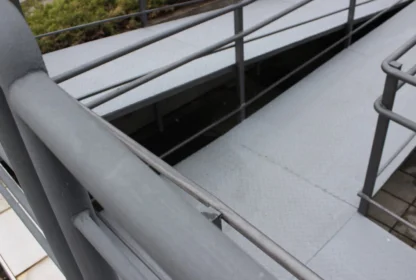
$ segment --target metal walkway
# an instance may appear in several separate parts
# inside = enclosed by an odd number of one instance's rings
[[[414,35],[416,23],[416,3],[413,3],[384,24],[316,70],[252,116],[223,136],[177,165],[178,170],[220,198],[325,279],[415,279],[414,265],[416,252],[356,212],[359,201],[357,193],[362,188],[378,114],[372,109],[374,101],[382,94],[385,76],[380,67],[380,62]],[[390,124],[386,145],[376,186],[380,187],[416,145],[415,134],[396,124]],[[233,231],[227,227],[224,231],[281,279],[291,279],[289,275]],[[405,85],[398,93],[394,110],[411,119],[416,119],[414,107],[416,100],[414,87]],[[416,51],[412,50],[400,59],[405,70],[413,66],[416,60]]]
[[[213,43],[234,35],[234,21],[232,12],[184,31],[145,48],[141,49],[68,81],[60,84],[67,91],[73,96],[77,98],[117,82],[145,74],[178,60]],[[246,40],[252,39],[290,27],[294,27],[245,44],[245,60],[249,63],[260,60],[294,46],[344,27],[348,14],[349,0],[315,0],[275,22],[248,36]],[[235,48],[230,48],[194,61],[126,93],[96,108],[96,112],[109,118],[114,118],[163,99],[183,89],[188,88],[193,85],[203,83],[211,76],[226,71],[232,71],[235,64]],[[44,55],[44,59],[50,75],[55,76],[121,48],[199,18],[204,15],[194,16],[137,30],[68,48]],[[298,2],[298,0],[260,0],[244,8],[244,28],[248,28],[279,11],[283,10]],[[392,5],[398,0],[358,0],[355,15],[356,20],[362,19]],[[307,22],[312,19],[317,19],[311,22]]]
[[[240,88],[240,108],[242,123],[225,135],[177,165],[175,169],[86,108],[102,104],[96,111],[103,116],[114,117],[166,97],[178,86],[188,86],[238,65],[240,85],[244,77],[241,55],[244,48],[248,63],[345,26],[348,1],[305,0],[299,1],[246,0],[223,10],[234,12],[235,30],[227,29],[229,17],[224,16],[180,33],[151,47],[152,57],[146,48],[68,81],[72,77],[120,56],[123,50],[80,69],[68,70],[114,50],[142,38],[131,50],[143,47],[153,33],[152,29],[171,27],[206,16],[202,15],[108,38],[46,55],[49,77],[34,39],[17,9],[7,2],[0,2],[0,87],[0,139],[11,166],[19,179],[19,186],[5,169],[0,168],[0,190],[12,208],[44,250],[37,246],[35,259],[43,258],[46,252],[68,279],[240,279],[331,279],[414,279],[415,252],[359,214],[357,192],[361,189],[370,152],[377,114],[370,107],[381,93],[386,75],[379,69],[382,60],[414,35],[416,4],[412,4],[354,45],[342,52],[245,121],[244,110],[253,100],[245,100],[244,91]],[[391,123],[376,186],[380,187],[416,144],[415,134]],[[151,73],[105,95],[96,97],[84,107],[67,95],[63,88],[76,97],[134,73],[135,75]],[[414,88],[404,85],[399,92],[394,111],[411,119],[416,119],[412,104],[416,104]],[[359,19],[391,6],[392,0],[359,1],[355,18]],[[414,67],[415,49],[400,58],[404,71]],[[10,270],[25,272],[28,264],[14,263]],[[216,52],[217,48],[234,41],[238,47]],[[14,212],[1,202],[2,219]],[[92,208],[90,194],[100,203],[104,210]],[[253,2],[245,11],[246,29],[241,26],[243,6]],[[287,30],[265,37],[261,36],[279,28]],[[245,40],[262,37],[243,46],[242,39],[250,34]],[[0,249],[17,256],[4,244]],[[222,221],[222,232],[213,227]],[[364,193],[372,195],[372,183]],[[180,188],[195,196],[191,200]],[[89,57],[76,61],[80,53]],[[394,94],[395,88],[391,87],[386,93]],[[187,56],[204,47],[205,51]],[[160,48],[161,55],[155,55],[155,48]]]

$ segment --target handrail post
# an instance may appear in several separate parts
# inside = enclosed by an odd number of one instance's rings
[[[239,102],[240,108],[245,104],[245,77],[244,54],[244,36],[235,40],[235,46],[236,68],[236,72],[238,84],[237,83],[237,88],[239,95]],[[234,26],[236,35],[244,31],[243,14],[243,7],[238,7],[234,12]],[[240,123],[244,120],[246,116],[246,108],[241,108],[240,115]]]
[[[148,15],[147,13],[143,13],[140,15],[140,19],[141,21],[142,27],[144,27],[148,26]],[[139,0],[139,8],[140,12],[145,12],[147,9],[147,0]]]
[[[18,129],[4,94],[0,87],[0,141],[10,162],[29,203],[44,234],[56,258],[63,273],[68,280],[75,280],[82,279],[81,274],[55,216],[38,177]]]
[[[72,175],[32,131],[20,118],[16,118],[17,124],[39,177],[42,183],[53,210],[58,220],[60,226],[74,256],[84,280],[96,280],[103,279],[114,280],[118,279],[111,267],[85,238],[73,224],[73,218],[80,213],[86,210],[90,210],[93,213],[91,202],[88,193]]]
[[[390,121],[386,116],[379,114],[374,137],[369,161],[363,188],[362,193],[371,198],[373,195],[374,188],[376,181],[381,160]],[[382,103],[387,110],[392,110],[398,86],[398,78],[387,73],[382,99]],[[369,203],[366,199],[361,199],[358,210],[360,214],[366,215],[369,207]],[[397,62],[391,62],[390,65],[397,69],[401,69],[402,65]]]
[[[347,48],[351,45],[352,37],[352,32],[354,24],[354,20],[356,5],[356,0],[350,0],[349,11],[348,9],[347,27],[347,35],[350,35],[347,40],[346,43],[345,47]]]

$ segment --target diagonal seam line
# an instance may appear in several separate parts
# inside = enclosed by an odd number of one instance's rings
[[[298,174],[289,168],[278,163],[272,160],[266,156],[259,153],[253,150],[247,146],[243,144],[237,144],[244,148],[253,153],[265,159],[269,162],[283,169],[298,178],[312,186],[327,194],[336,199],[356,209],[358,207],[336,195],[330,192],[324,188],[312,182]]]
[[[345,228],[345,227],[351,220],[355,215],[357,213],[353,213],[349,219],[330,237],[332,238],[330,238],[318,249],[313,256],[306,261],[305,265],[307,265],[323,250],[329,243],[330,242],[336,237],[341,230]]]

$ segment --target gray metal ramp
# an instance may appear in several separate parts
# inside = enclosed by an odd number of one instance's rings
[[[234,34],[233,15],[229,13],[218,18],[182,32],[150,46],[132,53],[73,79],[59,84],[73,96],[77,97],[119,81],[149,72],[175,61]],[[235,65],[235,49],[231,48],[199,59],[143,85],[96,108],[96,112],[102,115],[118,115],[127,113],[125,108],[134,105],[128,110],[133,110],[166,97],[171,90],[229,67]],[[152,36],[201,16],[194,16],[137,30],[68,48],[44,55],[44,59],[50,75],[54,76],[125,46]],[[346,10],[312,22],[246,44],[245,51],[245,60],[259,59],[263,56],[320,36],[335,29],[345,27],[348,11]],[[252,34],[248,39],[262,35],[349,7],[349,0],[315,0],[283,18]],[[286,1],[280,0],[261,0],[244,8],[244,27],[248,28],[279,11],[289,7],[299,1],[295,0]],[[397,0],[375,0],[356,7],[355,19],[359,19],[377,12],[393,4]],[[367,1],[357,0],[358,4]]]
[[[374,101],[381,95],[384,84],[385,75],[379,67],[384,58],[414,35],[416,3],[413,3],[353,46],[339,54],[228,133],[177,165],[178,170],[220,198],[303,262],[309,264],[326,279],[414,279],[412,275],[416,253],[367,219],[355,214],[359,199],[356,194],[362,187],[371,147],[377,115],[373,108]],[[416,145],[413,133],[391,122],[377,184],[379,188]],[[416,97],[414,88],[405,85],[398,93],[394,110],[411,119],[416,119],[415,105]],[[224,228],[227,233],[281,279],[290,279],[289,275],[232,230]],[[402,58],[405,70],[416,63],[416,52],[412,51]]]
[[[334,279],[379,280],[389,280],[393,279],[408,280],[415,279],[415,275],[414,264],[416,260],[415,251],[387,232],[357,213],[352,218],[322,250],[308,263],[308,266],[318,273],[326,280]]]

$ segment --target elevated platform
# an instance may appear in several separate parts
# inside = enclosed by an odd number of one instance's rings
[[[66,82],[60,85],[76,98],[88,92],[93,91],[113,83],[144,74],[166,65],[234,34],[233,14],[229,13],[216,19],[187,30],[143,49],[137,51]],[[248,64],[254,62],[330,32],[345,26],[348,12],[349,0],[315,0],[283,18],[251,35],[245,39],[257,37],[290,26],[343,9],[345,10],[312,22],[246,44],[245,51],[245,58]],[[147,105],[166,98],[196,84],[204,83],[208,79],[222,74],[226,71],[231,71],[235,61],[235,49],[231,48],[202,58],[162,76],[107,103],[97,108],[96,112],[103,116],[112,119],[131,112]],[[51,77],[123,47],[191,20],[202,15],[194,16],[137,30],[68,48],[44,55],[48,70]],[[244,24],[246,28],[255,24],[279,11],[289,7],[299,0],[260,0],[244,8]],[[357,4],[366,3],[357,7],[355,17],[358,20],[375,13],[393,4],[396,0],[376,0],[372,1],[358,0]]]
[[[414,279],[415,251],[367,219],[357,214],[358,199],[357,193],[362,187],[374,133],[377,116],[372,104],[382,93],[385,76],[380,67],[381,61],[415,34],[416,14],[416,3],[412,3],[405,9],[349,48],[336,56],[242,123],[223,136],[177,165],[177,169],[217,196],[306,264],[312,268],[325,279],[378,279]],[[378,189],[416,146],[415,134],[395,124],[391,124],[377,182]],[[416,88],[405,86],[399,91],[394,110],[411,119],[416,119]],[[225,232],[281,279],[291,279],[289,275],[232,230],[225,228]],[[403,69],[408,69],[416,63],[416,52],[414,49],[401,59],[404,65]]]

